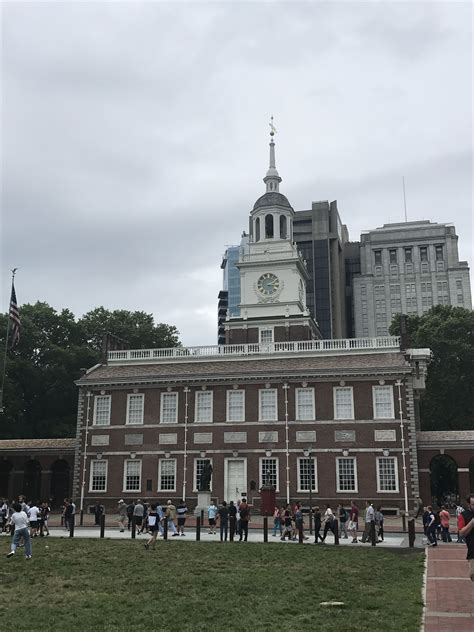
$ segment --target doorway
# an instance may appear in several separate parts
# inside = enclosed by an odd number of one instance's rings
[[[242,494],[247,492],[246,462],[246,458],[230,458],[225,459],[224,482],[224,487],[225,499],[227,502],[234,501],[234,503],[242,498]]]

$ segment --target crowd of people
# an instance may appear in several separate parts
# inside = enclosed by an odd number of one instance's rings
[[[10,502],[4,499],[0,499],[0,533],[4,533],[12,536],[11,549],[7,556],[9,558],[16,554],[17,548],[24,548],[25,558],[29,561],[32,557],[32,538],[39,537],[49,536],[48,520],[50,513],[50,507],[47,501],[38,502],[30,501],[26,502],[26,500],[23,496],[19,496],[18,501]]]
[[[423,528],[426,540],[427,546],[437,546],[439,542],[449,543],[453,541],[451,534],[452,527],[450,510],[449,505],[445,504],[435,510],[432,505],[422,506],[422,511],[417,511],[417,516],[420,515],[423,524]],[[456,543],[462,543],[466,541],[460,533],[459,518],[466,509],[460,502],[454,507],[455,527],[457,536]]]

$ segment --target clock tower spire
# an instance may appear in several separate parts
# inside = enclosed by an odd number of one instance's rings
[[[273,116],[271,116],[271,122],[269,123],[271,131],[270,132],[270,153],[269,168],[264,179],[263,179],[266,185],[266,192],[279,192],[279,185],[282,179],[281,179],[276,168],[275,153],[275,149],[274,136],[277,131],[273,124]]]

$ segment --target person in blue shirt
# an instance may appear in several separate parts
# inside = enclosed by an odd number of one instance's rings
[[[218,511],[218,509],[214,502],[211,501],[211,505],[207,508],[208,513],[209,529],[209,534],[216,534],[216,518]]]

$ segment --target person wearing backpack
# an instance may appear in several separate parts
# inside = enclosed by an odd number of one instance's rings
[[[344,537],[344,539],[348,539],[347,528],[348,513],[344,507],[340,503],[337,508],[337,516],[339,521],[340,527],[339,537]]]

